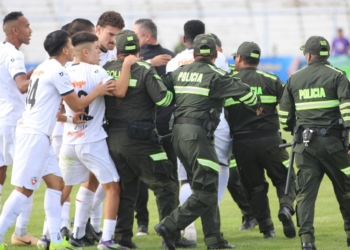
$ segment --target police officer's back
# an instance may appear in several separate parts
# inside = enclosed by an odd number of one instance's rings
[[[350,157],[347,153],[348,148],[347,139],[347,130],[350,126],[350,101],[349,82],[344,72],[334,67],[327,61],[330,51],[329,43],[325,38],[317,36],[311,36],[301,48],[306,58],[308,65],[291,76],[288,81],[281,100],[279,113],[282,126],[286,131],[294,131],[297,143],[294,150],[295,154],[295,163],[299,170],[297,176],[298,187],[297,192],[297,216],[300,227],[299,233],[303,250],[310,250],[315,249],[315,241],[313,224],[315,203],[319,187],[325,173],[331,179],[344,221],[344,226],[347,236],[347,243],[350,247],[350,196],[350,179],[349,175]]]
[[[123,191],[121,195],[118,218],[115,234],[119,244],[128,247],[134,247],[132,241],[131,242],[134,211],[135,204],[138,192],[138,185],[139,179],[145,183],[154,191],[157,198],[158,209],[160,218],[167,216],[175,207],[175,195],[177,188],[174,180],[172,176],[172,165],[162,147],[157,141],[154,129],[155,111],[156,104],[166,106],[171,103],[173,96],[172,92],[169,92],[152,66],[144,62],[139,62],[132,66],[130,80],[128,89],[124,98],[109,97],[105,99],[106,103],[106,117],[108,121],[108,145],[111,156],[114,161],[120,176]],[[123,63],[123,57],[129,54],[137,54],[139,50],[139,43],[138,38],[134,32],[128,30],[124,30],[117,35],[116,44],[118,51],[118,60],[107,63],[104,67],[111,76],[118,79]]]
[[[164,81],[167,86],[173,86],[176,98],[175,123],[173,130],[173,144],[176,153],[185,167],[193,193],[181,207],[176,209],[161,223],[155,227],[157,233],[161,235],[169,249],[175,249],[172,237],[172,233],[178,228],[184,228],[198,218],[202,216],[203,230],[206,244],[208,249],[220,249],[235,248],[225,241],[220,231],[220,219],[217,204],[218,161],[212,141],[214,132],[219,120],[220,113],[224,102],[224,98],[230,96],[245,103],[255,109],[260,104],[256,95],[250,91],[249,87],[237,79],[232,78],[225,72],[215,67],[213,63],[217,55],[215,41],[210,35],[198,35],[194,41],[194,54],[195,62],[177,69],[171,74],[164,77]]]
[[[244,105],[235,101],[231,98],[226,99],[225,108],[228,114],[228,120],[233,140],[233,152],[235,160],[241,172],[242,181],[247,190],[250,205],[258,222],[260,231],[267,238],[274,237],[274,225],[271,217],[269,204],[267,195],[269,186],[265,178],[264,170],[271,179],[274,186],[276,187],[280,205],[280,209],[278,216],[282,222],[285,236],[290,238],[295,237],[295,227],[292,218],[294,212],[293,205],[295,198],[295,190],[294,173],[289,194],[285,196],[284,191],[286,182],[288,162],[288,153],[284,150],[279,150],[278,145],[282,143],[279,133],[279,124],[277,111],[276,107],[282,95],[284,86],[278,77],[272,74],[261,71],[257,69],[260,59],[261,51],[258,45],[253,42],[244,42],[239,47],[234,56],[236,64],[235,69],[230,75],[241,78],[243,82],[246,82],[255,93],[259,95],[263,106],[263,111],[261,116],[256,116],[254,110],[249,109]]]

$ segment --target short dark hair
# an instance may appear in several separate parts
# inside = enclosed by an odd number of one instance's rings
[[[106,27],[107,25],[121,29],[123,29],[125,26],[124,20],[120,14],[120,13],[113,11],[106,11],[108,12],[104,12],[99,18],[97,24],[98,25],[102,27]]]
[[[44,47],[47,52],[49,55],[50,56],[57,56],[61,54],[62,48],[66,45],[70,38],[68,32],[61,30],[57,30],[48,34],[45,39],[44,43]]]
[[[68,32],[69,28],[69,27],[71,23],[68,23],[64,25],[61,27],[61,30]]]
[[[250,65],[258,65],[260,62],[260,58],[255,58],[250,56],[244,55],[239,55],[241,56],[244,63]],[[260,53],[258,51],[254,50],[251,52],[256,53],[260,55]]]
[[[80,44],[85,43],[92,43],[96,41],[98,41],[98,37],[94,34],[88,32],[82,31],[77,33],[71,37],[72,41],[72,44],[74,47]]]
[[[95,27],[93,23],[89,20],[81,18],[76,18],[78,19],[73,20],[70,25],[68,30],[68,34],[69,32],[70,36],[73,36],[75,33],[83,31],[87,31],[87,32],[91,30],[91,29]]]
[[[23,13],[19,11],[20,12],[11,12],[4,17],[3,21],[3,25],[5,25],[5,23],[8,23],[6,22],[17,20],[19,17],[23,16]]]
[[[193,42],[196,36],[200,34],[205,34],[205,25],[202,21],[198,20],[189,20],[191,21],[187,21],[184,25],[184,35],[187,41],[192,42]]]
[[[153,38],[157,40],[157,27],[154,22],[150,19],[138,19],[135,23],[135,24],[139,24],[143,33],[150,33]]]

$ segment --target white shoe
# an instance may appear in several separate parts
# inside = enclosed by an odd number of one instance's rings
[[[196,241],[197,235],[196,230],[194,224],[195,223],[191,223],[188,227],[185,228],[184,233],[184,237],[189,240]]]

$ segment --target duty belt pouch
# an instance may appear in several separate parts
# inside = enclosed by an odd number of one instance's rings
[[[152,137],[152,133],[154,128],[154,124],[152,122],[148,121],[130,121],[128,124],[127,134],[130,139],[135,139],[146,140],[151,138]]]

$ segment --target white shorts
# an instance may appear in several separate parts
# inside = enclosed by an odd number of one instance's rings
[[[13,161],[14,154],[15,148],[15,133],[16,127],[14,126],[0,126],[0,167],[5,166],[12,165]]]
[[[228,166],[228,164],[232,154],[232,138],[231,140],[229,129],[225,128],[226,129],[216,129],[214,133],[214,141],[216,153],[219,161],[220,165],[224,165]],[[179,181],[187,180],[188,179],[186,170],[185,169],[179,158],[177,158],[178,172],[178,177]]]
[[[53,148],[50,144],[49,138],[45,135],[37,134],[32,134],[18,133],[16,136],[16,141],[15,154],[12,172],[11,184],[15,186],[22,187],[32,190],[36,190],[39,186],[42,177],[51,174],[61,177],[60,169],[59,168],[57,158],[54,152]]]
[[[59,157],[59,163],[63,178],[67,186],[80,184],[88,181],[90,171],[94,174],[99,182],[102,184],[113,182],[119,182],[120,177],[119,176],[116,168],[109,154],[108,147],[105,139],[99,141],[75,145],[64,144],[62,145]]]
[[[52,137],[52,145],[55,153],[58,159],[60,152],[60,151],[62,144],[62,136],[56,136]]]

